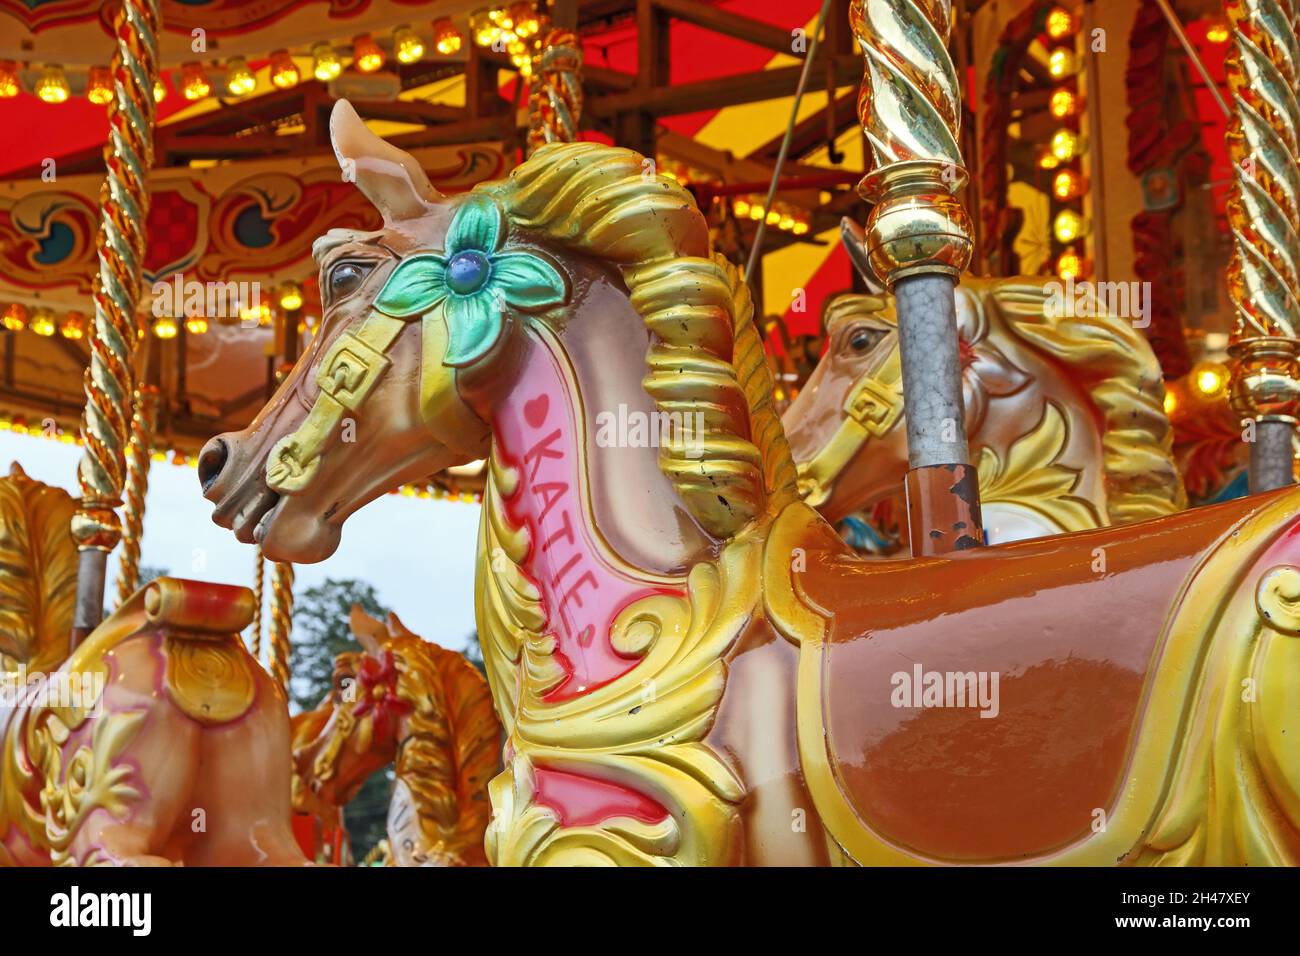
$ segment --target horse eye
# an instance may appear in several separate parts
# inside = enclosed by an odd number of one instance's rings
[[[337,300],[353,293],[361,284],[367,274],[368,270],[359,264],[351,262],[343,262],[335,266],[331,271],[328,282],[331,301]]]
[[[849,346],[856,353],[862,354],[871,350],[883,337],[883,332],[867,328],[863,328],[854,331],[850,337]]]

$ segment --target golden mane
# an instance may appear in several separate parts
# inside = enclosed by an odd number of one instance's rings
[[[750,294],[730,263],[711,254],[707,225],[689,193],[674,181],[648,173],[643,157],[631,151],[590,143],[544,145],[502,182],[475,187],[500,203],[513,226],[569,250],[601,258],[619,267],[632,304],[652,334],[645,388],[660,412],[703,415],[703,455],[697,436],[675,435],[661,444],[658,464],[695,518],[714,537],[730,539],[752,520],[796,500],[795,469],[783,431],[770,402],[772,383],[753,321]]]
[[[1176,512],[1187,508],[1187,497],[1173,452],[1173,430],[1163,410],[1163,374],[1149,344],[1129,320],[1101,313],[1091,317],[1046,316],[1051,280],[1013,278],[972,281],[971,293],[987,297],[1006,319],[1007,327],[1039,351],[1076,370],[1105,423],[1102,439],[1108,515],[1112,523],[1122,524]]]
[[[1147,341],[1130,321],[1105,314],[1089,317],[1047,316],[1050,279],[964,277],[957,293],[973,297],[978,308],[997,308],[1008,329],[1037,351],[1076,371],[1104,423],[1102,442],[1109,522],[1121,524],[1176,512],[1187,507],[1186,494],[1173,452],[1173,429],[1163,411],[1163,377],[1158,363]],[[823,322],[827,326],[853,314],[871,315],[893,326],[897,321],[892,297],[844,293],[827,305]]]
[[[499,769],[501,733],[486,680],[465,658],[406,631],[387,640],[399,672],[397,695],[413,706],[407,725],[410,735],[400,743],[394,764],[396,776],[405,782],[413,797],[420,828],[430,845],[453,855],[482,862],[482,837],[491,810],[486,797],[486,785]]]

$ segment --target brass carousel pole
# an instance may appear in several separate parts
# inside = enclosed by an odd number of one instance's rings
[[[158,75],[156,36],[160,18],[158,0],[122,0],[114,25],[117,47],[113,62],[115,98],[109,109],[110,135],[104,151],[107,175],[101,194],[102,215],[97,241],[99,264],[93,287],[95,315],[90,337],[91,359],[85,377],[86,402],[81,429],[84,446],[78,477],[82,497],[71,527],[80,552],[78,586],[72,637],[73,647],[101,622],[107,558],[122,536],[118,512],[124,487],[133,387],[131,360],[137,340],[136,317],[146,239],[144,232],[149,199],[147,177],[153,161],[152,135],[155,113],[153,91]]]
[[[131,432],[128,448],[127,474],[123,512],[123,532],[117,584],[117,606],[122,605],[139,588],[139,568],[143,522],[151,461],[151,449],[156,426],[159,392],[156,386],[145,383],[136,390]]]
[[[254,610],[250,630],[249,649],[252,656],[260,662],[261,658],[262,619],[264,599],[265,557],[259,545],[256,549],[253,589],[254,601]]]
[[[555,142],[576,142],[583,104],[582,71],[583,57],[579,40],[574,30],[558,27],[549,31],[542,43],[540,53],[534,60],[532,89],[530,95],[527,149],[530,154],[542,145]]]
[[[273,566],[269,669],[272,676],[287,694],[289,690],[293,598],[294,570],[292,564],[276,562]]]
[[[975,469],[970,464],[963,405],[961,363],[956,326],[954,290],[972,255],[971,225],[957,194],[968,180],[959,147],[961,89],[947,46],[952,26],[951,0],[852,0],[849,22],[864,59],[864,79],[858,102],[859,116],[873,154],[875,166],[858,187],[864,199],[873,203],[866,230],[866,251],[875,272],[896,296],[910,469],[905,480],[913,554],[937,554],[978,546],[984,542]]]
[[[1226,64],[1233,109],[1226,136],[1228,152],[1235,166],[1235,185],[1227,207],[1235,248],[1228,270],[1228,288],[1237,313],[1229,350],[1232,357],[1232,405],[1245,421],[1244,436],[1251,442],[1249,482],[1252,494],[1293,483],[1293,436],[1300,409],[1300,196],[1300,107],[1300,46],[1296,32],[1298,7],[1294,0],[1229,0],[1224,8],[1233,29],[1233,44]]]

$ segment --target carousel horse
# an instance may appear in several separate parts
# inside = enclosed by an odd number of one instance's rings
[[[957,323],[963,361],[963,396],[972,460],[976,462],[987,540],[996,543],[1107,526],[1174,513],[1188,506],[1172,448],[1172,431],[1162,408],[1164,390],[1159,365],[1147,342],[1129,321],[1103,314],[1087,317],[1057,315],[1049,305],[1051,281],[1039,278],[989,279],[966,277],[957,289]],[[829,346],[818,367],[782,419],[798,467],[800,492],[833,524],[849,519],[901,491],[908,467],[897,321],[891,296],[841,295],[831,301],[824,317]]]
[[[330,127],[340,164],[385,218],[379,232],[330,232],[314,245],[326,298],[322,331],[248,429],[212,438],[201,455],[198,474],[216,521],[278,561],[320,561],[335,549],[345,520],[396,484],[487,456],[475,604],[489,681],[506,734],[505,771],[491,782],[487,853],[492,864],[1300,863],[1300,490],[1288,490],[1147,521],[918,559],[860,561],[801,497],[745,285],[731,265],[711,255],[707,224],[685,189],[646,172],[639,154],[594,143],[544,145],[503,180],[443,199],[410,157],[371,134],[346,102],[338,103]]]
[[[393,762],[396,779],[387,822],[388,866],[485,866],[484,835],[489,816],[487,781],[500,770],[501,730],[485,680],[462,655],[430,643],[407,629],[393,613],[382,623],[353,605],[350,625],[365,653],[343,653],[336,658],[333,690],[318,708],[294,717],[294,809],[317,813],[347,804],[371,775]]]
[[[5,667],[0,688],[0,865],[288,865],[305,863],[290,832],[288,719],[285,696],[244,649],[238,633],[252,618],[251,592],[246,589],[160,577],[139,591],[68,656],[77,574],[77,551],[69,529],[76,502],[64,491],[30,480],[17,468],[0,483],[0,655]]]

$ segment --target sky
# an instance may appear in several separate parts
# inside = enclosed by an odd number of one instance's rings
[[[473,628],[473,584],[479,505],[387,494],[352,516],[345,526],[338,551],[319,565],[296,565],[295,593],[329,578],[357,578],[375,586],[381,604],[395,611],[412,631],[445,647],[461,650]],[[155,462],[151,469],[146,506],[141,565],[165,568],[172,576],[251,586],[256,550],[237,541],[231,532],[211,523],[211,504],[202,498],[194,468]],[[81,448],[48,440],[0,431],[0,473],[8,473],[10,462],[17,460],[30,477],[77,494],[76,473]],[[109,607],[116,598],[117,553],[111,554],[108,575]],[[268,601],[271,591],[269,577],[264,592]]]

